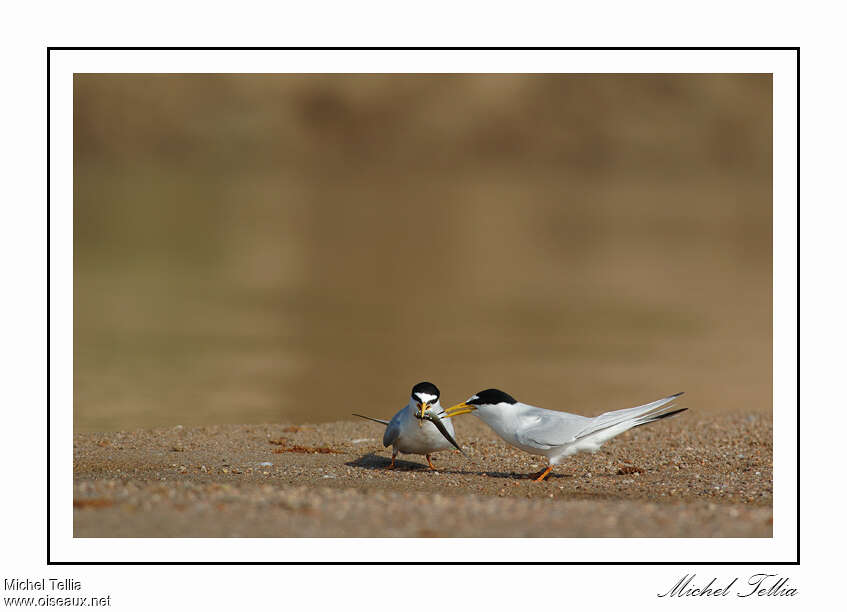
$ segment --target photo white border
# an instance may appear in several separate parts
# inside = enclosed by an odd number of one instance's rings
[[[774,270],[773,291],[774,538],[750,539],[452,539],[448,556],[440,539],[414,539],[415,561],[460,562],[735,562],[776,563],[797,559],[797,395],[797,212],[797,56],[795,51],[592,50],[588,51],[245,51],[97,51],[52,50],[50,56],[50,239],[50,343],[50,561],[55,562],[153,562],[196,561],[247,562],[388,562],[401,560],[385,553],[396,546],[397,539],[74,539],[72,522],[73,342],[73,147],[72,78],[74,73],[667,73],[773,73],[774,168],[773,187]]]

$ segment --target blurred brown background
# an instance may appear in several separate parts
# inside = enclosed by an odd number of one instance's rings
[[[496,386],[531,404],[588,414],[637,405],[680,390],[688,391],[687,407],[706,413],[771,410],[772,82],[768,75],[79,75],[74,80],[74,424],[77,431],[215,423],[310,422],[346,419],[355,411],[386,418],[406,403],[412,384],[429,379],[441,388],[445,404],[456,402],[485,387]]]

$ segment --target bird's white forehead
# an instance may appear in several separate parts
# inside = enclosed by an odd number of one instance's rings
[[[438,399],[438,396],[429,394],[424,392],[419,392],[415,394],[415,395],[419,400],[430,405],[434,400]]]
[[[466,403],[478,399],[478,395],[474,394],[476,395],[471,396],[466,402]]]

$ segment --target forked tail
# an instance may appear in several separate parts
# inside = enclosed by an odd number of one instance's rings
[[[370,417],[363,415],[355,413],[351,413],[355,416],[382,424],[387,426],[389,423],[389,421]]]
[[[678,414],[688,409],[686,408],[674,409],[672,402],[684,393],[678,393],[641,406],[605,413],[592,419],[590,424],[576,436],[577,440],[604,431],[612,437],[629,429]]]

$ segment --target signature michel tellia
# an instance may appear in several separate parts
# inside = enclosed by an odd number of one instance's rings
[[[658,593],[657,597],[695,597],[699,598],[735,596],[740,597],[791,597],[797,595],[797,589],[789,583],[789,578],[778,574],[758,573],[745,578],[733,577],[721,581],[716,577],[699,579],[696,574],[686,574],[665,592]]]

